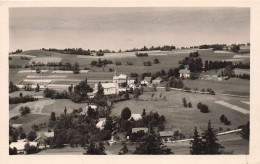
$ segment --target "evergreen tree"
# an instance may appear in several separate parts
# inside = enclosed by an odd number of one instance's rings
[[[142,116],[145,116],[146,114],[145,108],[144,110],[143,108]]]
[[[124,142],[122,143],[123,147],[118,154],[120,155],[124,155],[130,153],[130,151],[127,146],[127,144],[128,143]]]
[[[211,124],[210,119],[208,123],[208,127],[207,130],[202,134],[203,144],[204,149],[203,147],[204,154],[218,154],[222,153],[220,151],[221,148],[225,148],[224,147],[220,145],[222,144],[217,143],[218,140],[215,133],[213,127],[212,129]]]
[[[100,82],[99,81],[97,88],[97,90],[96,97],[99,98],[104,96],[104,90]]]
[[[173,152],[163,144],[160,137],[155,135],[155,133],[150,133],[145,137],[144,142],[140,143],[139,146],[137,146],[135,151],[132,153],[137,154],[169,154],[173,154]]]
[[[193,140],[190,141],[191,146],[190,147],[190,154],[196,155],[197,154],[203,154],[203,145],[202,140],[198,133],[197,128],[198,127],[195,127],[194,132]]]

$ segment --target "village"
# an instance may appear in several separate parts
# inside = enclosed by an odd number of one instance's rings
[[[250,9],[237,7],[220,8],[136,7],[95,7],[76,7],[60,8],[44,7],[36,8],[32,7],[18,8],[9,8],[9,47],[7,51],[9,68],[8,72],[9,94],[9,155],[169,155],[248,155],[250,142],[251,95],[250,62],[254,48],[250,41]]]

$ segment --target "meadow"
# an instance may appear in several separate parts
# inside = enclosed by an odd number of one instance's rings
[[[133,114],[142,114],[143,109],[146,109],[146,113],[157,111],[160,115],[164,115],[166,119],[165,129],[181,129],[182,133],[187,137],[191,136],[195,125],[201,133],[207,126],[208,120],[211,120],[213,127],[217,129],[221,126],[224,130],[229,129],[237,128],[237,126],[244,124],[249,120],[249,115],[240,113],[224,106],[215,103],[215,101],[221,100],[224,101],[229,100],[233,100],[233,102],[248,101],[248,99],[244,98],[238,98],[223,96],[213,95],[209,95],[194,93],[190,93],[178,91],[171,91],[167,92],[163,91],[156,91],[152,100],[151,98],[152,92],[146,92],[138,98],[141,100],[131,100],[115,103],[112,111],[112,115],[120,116],[121,112],[124,107],[129,107]],[[197,107],[197,103],[201,102],[209,106],[210,113],[201,113]],[[225,114],[230,121],[231,119],[232,125],[225,125],[220,122],[220,118],[221,114]],[[187,101],[192,103],[192,108],[185,108],[183,105],[182,98],[185,98]],[[165,95],[167,101],[161,100]],[[161,98],[159,97],[162,92]],[[236,105],[240,105],[237,102]]]

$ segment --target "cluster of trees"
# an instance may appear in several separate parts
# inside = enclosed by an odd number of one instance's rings
[[[231,51],[235,53],[238,53],[240,49],[240,45],[234,44],[232,44],[231,47]]]
[[[148,57],[148,53],[140,53],[136,52],[135,55],[138,57]]]
[[[9,104],[13,104],[24,103],[28,102],[37,101],[38,99],[39,98],[35,98],[29,95],[25,95],[27,96],[14,97],[10,97],[9,95]]]
[[[250,74],[246,74],[245,73],[241,74],[236,74],[235,77],[243,79],[247,79],[250,80]]]
[[[203,66],[202,59],[198,57],[199,58],[190,57],[186,57],[181,61],[179,61],[179,64],[183,65],[180,67],[183,67],[182,70],[184,67],[184,65],[189,65],[189,70],[192,72],[201,72],[203,70]]]
[[[169,80],[168,84],[169,86],[170,87],[182,89],[184,87],[184,83],[183,85],[182,79],[178,79],[174,77],[171,77]]]
[[[106,66],[108,64],[112,64],[114,63],[110,60],[106,60],[108,59],[101,60],[100,57],[97,61],[95,60],[91,61],[91,66],[93,67],[94,66],[99,67]]]
[[[11,80],[9,83],[9,93],[16,92],[14,91],[19,91],[19,88],[15,85],[14,84]]]
[[[18,49],[15,51],[10,53],[13,54],[22,53],[24,51],[22,49]]]
[[[66,91],[64,91],[60,92],[52,89],[46,88],[44,91],[44,95],[46,98],[57,99],[69,99],[70,97],[69,93]]]
[[[206,60],[204,66],[204,71],[213,70],[217,69],[224,68],[231,65],[232,67],[232,62],[226,61],[210,61]]]
[[[86,115],[79,114],[80,110],[75,110],[71,113],[67,113],[66,107],[63,112],[58,118],[57,116],[54,120],[55,116],[51,116],[50,120],[54,121],[54,137],[52,143],[53,147],[62,147],[64,143],[65,144],[70,144],[71,147],[75,147],[80,146],[84,147],[92,142],[98,142],[107,140],[111,139],[111,134],[115,127],[111,117],[110,116],[111,112],[110,108],[100,108],[97,110],[90,108],[89,109]],[[96,124],[101,117],[105,117],[106,119],[106,124],[104,128],[105,129],[99,130],[101,129],[96,128]]]
[[[231,125],[231,121],[229,120],[228,119],[223,113],[220,117],[220,121],[226,125]]]
[[[122,63],[120,61],[116,61],[115,64],[118,65],[122,65]]]
[[[89,142],[91,143],[88,145],[85,153],[82,154],[87,155],[106,155],[105,150],[105,148],[103,142],[99,142],[98,145],[93,142]]]
[[[10,64],[9,67],[11,69],[22,68],[22,65],[16,64]]]
[[[127,65],[134,65],[133,62],[129,61],[127,61]]]
[[[183,105],[185,108],[190,107],[188,108],[192,108],[192,105],[190,101],[188,104],[185,98],[181,99],[183,100]]]
[[[205,45],[201,45],[200,44],[199,49],[206,49],[213,48],[213,50],[223,50],[223,48],[227,45],[225,44],[214,44],[208,45],[210,44],[203,44]]]
[[[151,66],[152,65],[150,61],[146,61],[148,62],[143,62],[144,66]]]
[[[31,109],[27,106],[23,107],[25,106],[21,106],[19,110],[21,116],[25,116],[25,115],[30,113],[31,111]]]
[[[208,106],[204,104],[203,105],[200,101],[197,105],[197,108],[201,110],[199,111],[203,113],[208,113],[209,111]]]
[[[9,143],[13,142],[17,142],[18,139],[25,139],[26,137],[27,136],[22,127],[20,127],[16,128],[9,125]]]
[[[165,116],[163,115],[160,116],[157,112],[150,112],[148,115],[145,111],[145,109],[142,113],[142,119],[138,120],[136,120],[130,119],[131,115],[131,110],[127,107],[123,109],[121,114],[121,118],[119,118],[118,123],[118,130],[122,132],[127,132],[127,136],[128,134],[130,136],[132,132],[132,128],[139,127],[146,127],[150,129],[150,130],[156,127],[161,131],[164,130]],[[131,140],[131,137],[130,138]]]
[[[70,54],[81,55],[91,55],[91,51],[88,49],[89,50],[85,50],[81,48],[72,48],[60,49],[50,48],[48,49],[42,48],[42,50],[47,51],[53,51],[66,54]]]
[[[87,100],[88,98],[88,97],[87,93],[92,92],[93,92],[93,88],[90,87],[87,82],[87,77],[85,80],[80,82],[79,84],[74,86],[72,85],[68,87],[69,93],[67,91],[63,91],[61,92],[51,89],[46,88],[44,91],[44,96],[48,98],[57,99],[70,99],[74,102],[79,103]]]
[[[96,52],[96,56],[104,56],[104,52],[101,50],[100,50]]]
[[[30,60],[30,58],[25,56],[21,56],[20,59],[23,60]]]
[[[240,62],[235,62],[237,63],[233,63],[232,67],[233,65],[233,69],[234,68],[249,69],[250,69],[250,62],[246,63]]]
[[[223,153],[222,149],[224,148],[222,145],[217,142],[218,140],[216,136],[215,130],[211,127],[211,123],[210,120],[209,120],[207,129],[202,134],[202,136],[200,136],[198,132],[196,126],[194,130],[193,140],[190,141],[190,154],[195,155],[199,155],[208,154],[212,155],[215,154],[219,154]]]
[[[135,73],[131,72],[130,75],[130,77],[138,77],[138,73]]]
[[[172,45],[165,45],[161,47],[161,46],[156,47],[152,46],[149,48],[148,49],[145,45],[143,48],[137,49],[139,48],[135,48],[128,50],[126,50],[126,52],[130,52],[141,51],[151,51],[155,50],[166,51],[171,51],[175,49],[176,49],[176,47]]]
[[[194,52],[190,52],[189,57],[199,57],[199,55],[198,51]]]

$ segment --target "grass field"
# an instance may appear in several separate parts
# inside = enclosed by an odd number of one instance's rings
[[[238,95],[249,96],[250,94],[250,81],[248,80],[240,79],[236,78],[232,78],[228,80],[219,81],[221,82],[216,81],[202,80],[192,80],[186,79],[188,80],[183,80],[184,85],[193,89],[197,87],[200,91],[203,87],[205,89],[210,88],[216,92],[217,93],[235,94]]]
[[[212,95],[208,95],[193,93],[187,93],[179,91],[173,91],[167,92],[161,91],[157,91],[154,97],[152,102],[151,99],[151,92],[149,93],[147,92],[140,96],[141,101],[132,100],[115,103],[112,111],[112,115],[120,116],[121,112],[124,107],[129,107],[132,113],[137,113],[141,114],[144,108],[147,112],[152,111],[157,111],[160,115],[164,115],[166,118],[166,129],[172,128],[180,128],[183,133],[188,137],[191,136],[195,125],[201,131],[207,127],[208,120],[211,120],[213,127],[217,128],[221,127],[224,129],[231,128],[229,129],[237,128],[238,125],[245,124],[249,119],[249,115],[245,115],[236,111],[215,103],[216,100],[237,99],[224,96]],[[206,114],[199,111],[196,106],[200,102],[208,105],[210,112]],[[219,119],[221,114],[225,114],[230,121],[231,119],[232,125],[227,126],[221,123]],[[183,108],[182,98],[186,98],[187,102],[191,102],[193,107],[191,108]],[[162,98],[165,94],[167,101],[164,101],[159,98],[160,93],[162,93]],[[238,101],[240,101],[245,98],[238,98]],[[157,97],[157,101],[153,100]]]
[[[26,124],[33,121],[45,116],[46,115],[36,114],[28,114],[24,116],[20,116],[18,119],[14,120],[10,120],[10,124]]]

